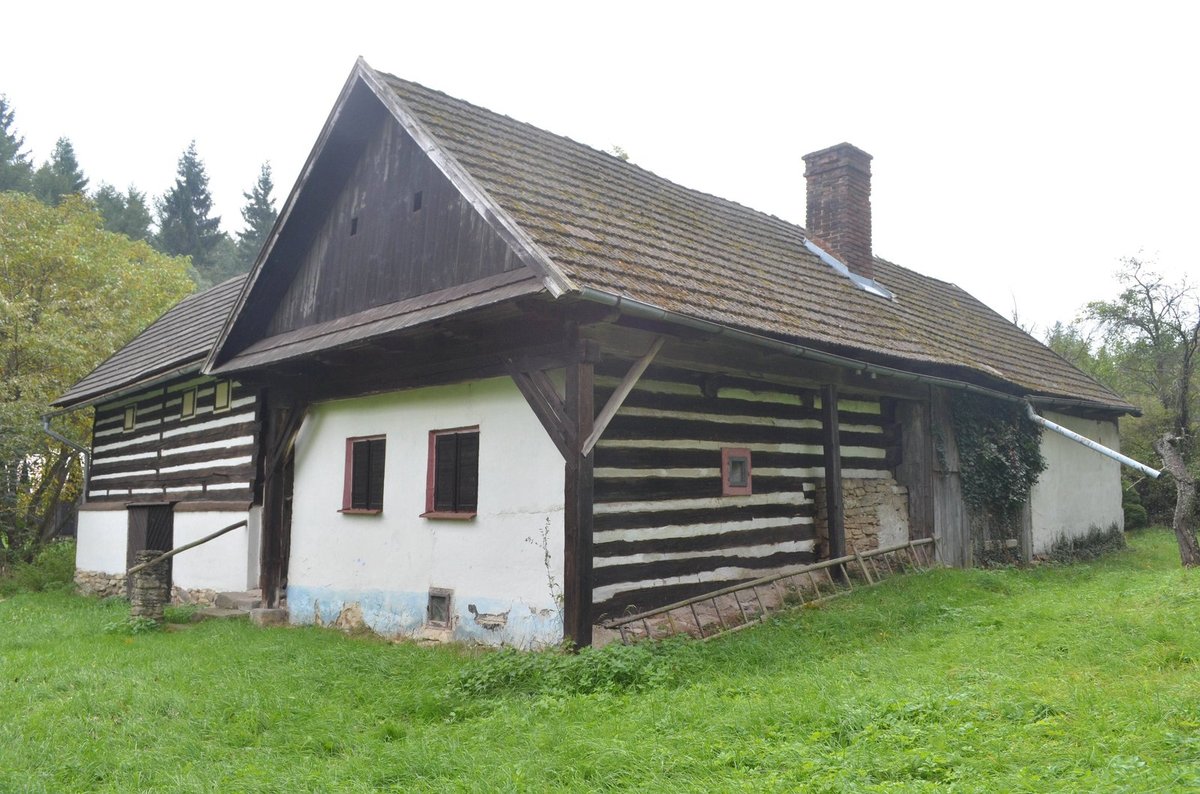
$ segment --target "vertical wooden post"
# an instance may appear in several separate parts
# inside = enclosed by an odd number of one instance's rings
[[[826,506],[827,508],[827,528],[829,540],[829,557],[834,558],[844,556],[846,552],[844,518],[844,504],[842,486],[838,407],[838,389],[833,384],[822,387],[821,394]]]
[[[576,351],[566,368],[565,389],[565,412],[571,424],[565,466],[564,515],[564,636],[577,647],[589,646],[592,641],[592,627],[593,453],[582,454],[582,444],[592,431],[594,416],[593,367],[596,351],[585,341],[577,340]]]

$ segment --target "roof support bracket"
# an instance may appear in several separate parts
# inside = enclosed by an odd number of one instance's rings
[[[623,403],[665,343],[665,337],[661,336],[655,338],[648,352],[635,362],[615,390],[595,420],[592,432],[585,440],[581,448],[581,454],[585,456],[590,453]]]
[[[510,376],[530,406],[565,460],[568,456],[575,437],[573,423],[569,421],[564,400],[559,394],[556,387],[544,371],[535,369],[526,371],[511,359],[506,359],[505,364]]]

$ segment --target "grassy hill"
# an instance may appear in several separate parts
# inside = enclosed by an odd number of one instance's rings
[[[942,570],[888,583],[711,643],[680,642],[563,656],[417,647],[311,629],[261,630],[242,623],[203,624],[175,631],[130,635],[104,630],[122,620],[126,608],[53,592],[14,596],[0,602],[0,791],[280,791],[631,789],[649,791],[1167,791],[1200,789],[1200,572],[1180,570],[1171,535],[1154,531],[1132,536],[1130,549],[1091,563],[1024,570]]]

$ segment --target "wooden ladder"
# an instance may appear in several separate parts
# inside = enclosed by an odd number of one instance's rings
[[[852,591],[856,587],[872,586],[893,575],[927,570],[937,565],[932,538],[924,538],[860,553],[851,544],[848,555],[790,569],[642,612],[606,621],[601,624],[603,628],[619,631],[622,643],[627,645],[648,639],[655,640],[685,634],[704,641],[764,622],[770,613],[793,607],[822,602]]]

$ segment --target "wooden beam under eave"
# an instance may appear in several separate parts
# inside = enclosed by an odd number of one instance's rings
[[[581,441],[592,433],[594,418],[594,357],[586,342],[581,342],[576,356],[566,367],[565,410],[574,432],[568,453],[565,457],[564,509],[564,637],[577,648],[590,645],[592,640],[593,500],[593,453],[582,453]]]
[[[834,558],[846,555],[844,502],[842,484],[838,405],[838,390],[836,385],[826,385],[821,388],[821,403],[827,524],[829,542],[828,557]]]

